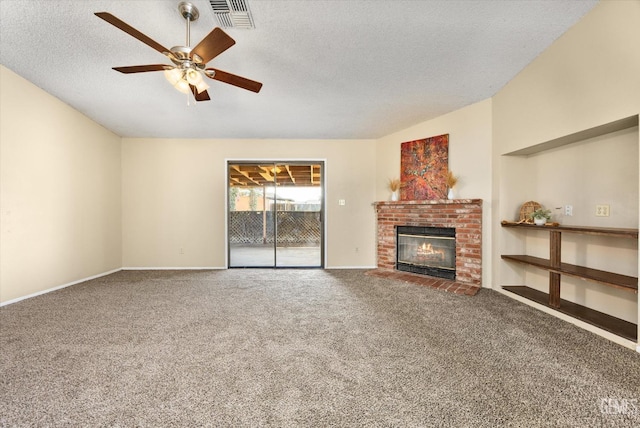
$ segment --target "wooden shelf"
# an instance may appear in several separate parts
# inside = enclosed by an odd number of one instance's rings
[[[502,222],[502,227],[532,229],[543,231],[553,231],[584,234],[593,235],[610,236],[620,238],[627,238],[638,239],[638,229],[634,228],[609,228],[601,227],[579,226],[564,225],[554,226],[538,226],[533,224],[509,222]]]
[[[545,293],[525,286],[506,286],[502,288],[533,301],[601,328],[628,339],[637,341],[637,326],[631,323],[561,298],[561,276],[566,275],[630,291],[638,295],[638,278],[611,272],[561,262],[561,241],[563,232],[624,238],[638,239],[638,229],[552,225],[538,226],[533,224],[508,222],[502,221],[502,227],[544,231],[549,233],[549,259],[525,255],[501,255],[503,260],[520,263],[549,271],[549,292]]]
[[[561,263],[559,268],[555,268],[551,265],[550,260],[532,256],[524,255],[501,255],[502,259],[513,261],[543,269],[549,271],[589,280],[638,293],[638,278],[590,268],[566,263]]]
[[[563,299],[560,300],[560,307],[552,307],[549,303],[549,294],[534,289],[526,286],[503,286],[502,289],[528,299],[544,306],[548,307],[575,318],[632,341],[637,342],[637,325],[632,323],[586,307]]]

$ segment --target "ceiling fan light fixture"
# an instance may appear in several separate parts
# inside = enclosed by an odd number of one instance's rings
[[[189,84],[185,79],[181,79],[173,85],[179,91],[185,94],[189,94],[191,92]]]
[[[201,93],[209,89],[209,85],[204,82],[204,80],[200,79],[199,83],[193,86],[195,86],[198,93]]]
[[[197,84],[203,81],[201,74],[196,70],[192,68],[188,69],[187,69],[185,73],[186,79],[188,83],[192,85],[197,86]]]
[[[191,92],[190,85],[194,86],[199,94],[209,89],[209,85],[205,83],[200,72],[191,68],[186,70],[186,71],[179,68],[174,68],[170,70],[165,70],[164,74],[167,81],[179,91],[187,94]]]
[[[191,68],[185,71],[185,77],[188,83],[196,88],[197,92],[200,93],[207,90],[209,87],[204,81],[201,73],[195,69]]]
[[[177,68],[172,68],[174,69],[166,70],[164,71],[164,75],[167,80],[172,86],[175,85],[178,81],[182,79],[183,74],[181,70]]]

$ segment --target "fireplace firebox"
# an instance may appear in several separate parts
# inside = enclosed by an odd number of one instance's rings
[[[456,278],[456,255],[455,228],[426,227],[416,226],[396,226],[396,270],[415,273],[453,280]]]

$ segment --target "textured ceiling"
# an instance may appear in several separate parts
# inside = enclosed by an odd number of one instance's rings
[[[477,0],[452,1],[302,0],[248,0],[256,28],[225,30],[238,43],[207,64],[264,83],[259,94],[209,80],[211,101],[188,106],[186,97],[171,87],[160,72],[125,75],[112,70],[112,66],[170,63],[163,55],[93,15],[106,10],[166,47],[185,44],[185,24],[177,9],[178,0],[103,1],[99,0],[1,0],[0,58],[2,64],[119,135],[127,137],[206,138],[298,138],[303,139],[376,138],[492,96],[596,4],[595,0]],[[192,24],[191,41],[192,47],[217,25],[207,0],[194,0],[201,18]]]

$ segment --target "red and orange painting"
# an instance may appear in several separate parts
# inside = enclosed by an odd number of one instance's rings
[[[448,146],[449,134],[444,134],[438,136],[407,142],[401,144],[401,200],[423,200],[446,199],[447,195],[447,186],[446,181],[448,169]]]

